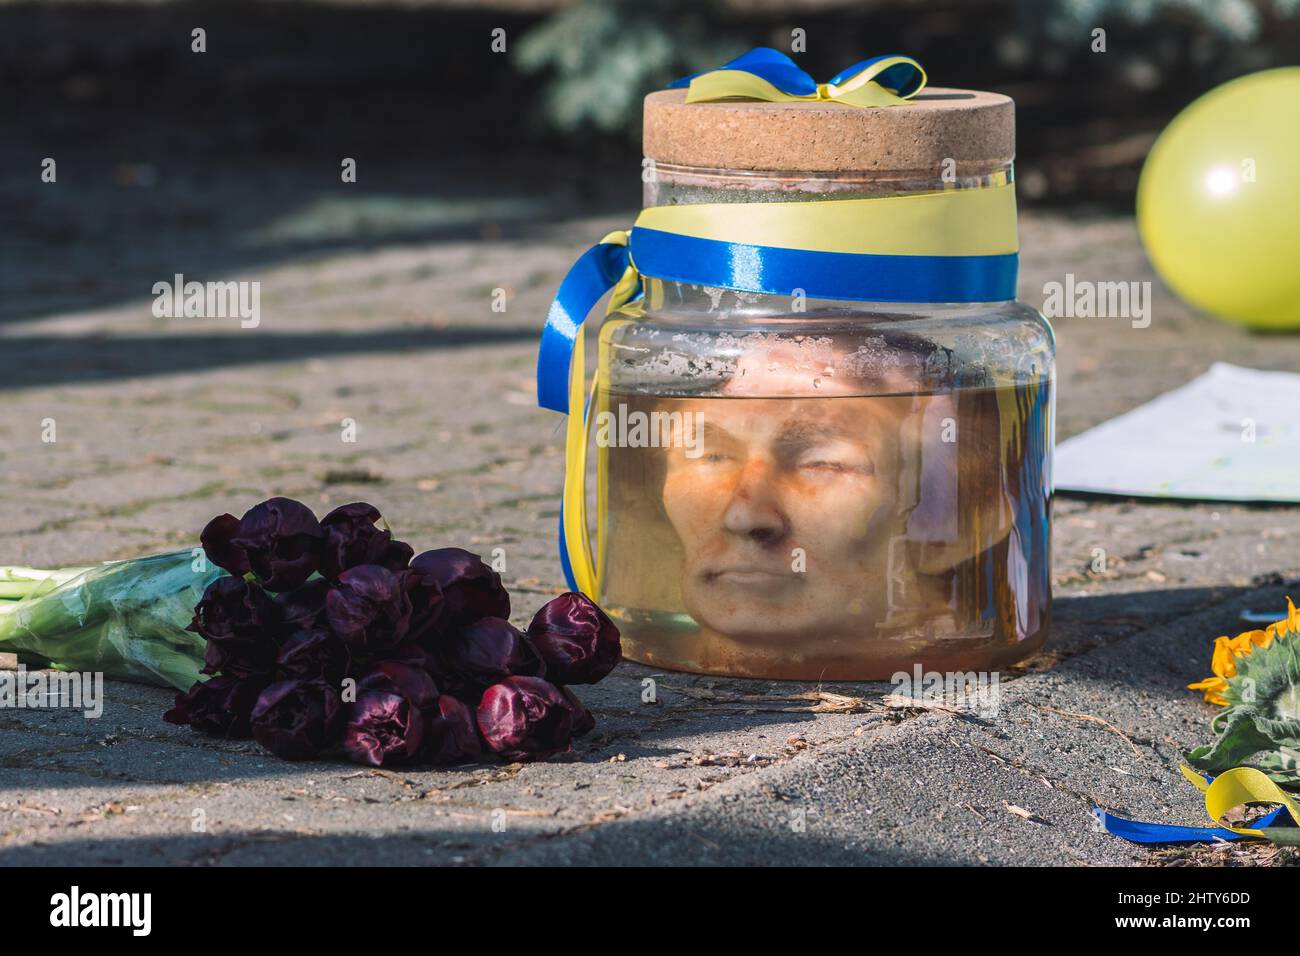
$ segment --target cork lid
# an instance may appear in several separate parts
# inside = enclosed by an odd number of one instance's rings
[[[685,103],[685,89],[651,92],[644,100],[644,154],[658,163],[715,169],[834,172],[873,171],[941,171],[945,159],[955,159],[959,175],[977,175],[1009,163],[1014,157],[1014,102],[1005,95],[981,91],[927,87],[905,106],[862,108],[817,101],[778,103],[743,100]]]

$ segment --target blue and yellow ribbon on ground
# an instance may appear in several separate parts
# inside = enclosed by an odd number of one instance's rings
[[[1113,815],[1099,807],[1094,807],[1094,814],[1106,831],[1134,843],[1155,845],[1251,839],[1263,839],[1277,844],[1300,845],[1300,804],[1264,773],[1254,768],[1238,767],[1210,779],[1183,765],[1181,770],[1185,778],[1204,793],[1206,812],[1215,825],[1211,827],[1178,826],[1129,820]],[[1220,825],[1220,821],[1227,812],[1248,804],[1279,804],[1249,827]]]
[[[949,188],[864,198],[772,203],[717,203],[650,207],[642,211],[630,230],[610,233],[583,255],[564,277],[549,311],[539,350],[537,385],[539,406],[567,414],[565,488],[561,514],[560,557],[569,586],[597,600],[597,564],[592,555],[585,511],[586,411],[601,374],[598,367],[588,390],[583,361],[584,319],[612,289],[607,314],[640,297],[644,277],[710,288],[809,299],[887,303],[968,303],[1005,301],[1015,298],[1018,264],[1018,244],[1014,188],[1007,177],[998,177],[984,188]],[[680,81],[689,86],[688,101],[739,96],[771,100],[827,99],[859,107],[903,105],[925,85],[925,74],[911,58],[892,56],[865,59],[824,84],[817,84],[782,54],[760,48],[712,72]]]

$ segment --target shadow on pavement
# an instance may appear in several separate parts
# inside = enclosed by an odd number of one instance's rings
[[[483,826],[460,830],[413,826],[385,836],[348,832],[308,835],[288,829],[241,830],[219,833],[74,840],[0,850],[0,866],[149,866],[174,865],[189,866],[256,865],[261,866],[490,865],[498,859],[569,835],[563,831],[546,833],[492,832],[489,812],[483,811]],[[951,852],[929,855],[887,846],[857,847],[809,832],[785,834],[773,827],[734,830],[701,824],[666,827],[663,821],[622,821],[617,846],[591,848],[580,843],[568,849],[575,865],[816,865],[952,865],[970,861],[953,860]]]
[[[207,335],[56,336],[26,336],[3,339],[0,361],[0,390],[175,374],[211,368],[377,353],[393,353],[536,341],[538,330],[535,325],[516,327],[392,330],[361,333],[278,333]]]

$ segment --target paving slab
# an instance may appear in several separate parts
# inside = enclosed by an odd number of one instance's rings
[[[1173,861],[1099,832],[1089,811],[1094,801],[1135,817],[1201,824],[1200,798],[1177,774],[1179,752],[1205,740],[1212,709],[1183,685],[1207,674],[1212,638],[1241,630],[1241,610],[1282,610],[1284,593],[1300,597],[1297,509],[1057,497],[1053,540],[1056,617],[1044,652],[1002,676],[998,713],[982,718],[885,706],[886,685],[817,685],[695,677],[624,664],[602,684],[581,690],[599,725],[569,758],[543,764],[375,772],[339,762],[281,763],[249,743],[211,741],[162,722],[168,691],[108,681],[104,716],[13,710],[0,713],[0,864],[346,865],[353,864],[1135,864]],[[246,331],[221,320],[156,320],[144,290],[123,287],[98,308],[48,309],[49,285],[0,270],[10,309],[0,330],[0,508],[0,563],[81,564],[192,545],[207,518],[277,493],[299,497],[320,510],[358,498],[376,502],[399,535],[422,548],[455,544],[486,552],[502,548],[518,624],[563,586],[553,548],[564,442],[556,417],[533,407],[534,343],[552,288],[587,242],[629,220],[631,211],[506,230],[276,257],[245,272],[263,283],[265,322]],[[1217,360],[1300,372],[1300,342],[1255,336],[1192,314],[1155,283],[1151,327],[1095,318],[1059,321],[1058,435],[1071,435],[1184,382]],[[1043,285],[1064,275],[1154,282],[1129,217],[1031,212],[1023,217],[1022,299],[1040,305]],[[1232,862],[1286,863],[1292,856],[1242,850]],[[157,248],[131,268],[170,273]],[[507,289],[506,313],[490,309],[495,288]],[[44,419],[57,421],[57,441],[40,440]],[[644,680],[655,681],[657,702],[642,703]],[[1096,547],[1107,551],[1106,572],[1092,570]],[[95,272],[79,251],[70,269]]]

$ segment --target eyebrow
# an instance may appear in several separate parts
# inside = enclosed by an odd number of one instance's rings
[[[831,439],[842,439],[861,443],[860,439],[841,428],[825,424],[798,420],[793,420],[783,424],[776,440],[782,444],[806,444]]]
[[[710,438],[722,440],[734,440],[732,433],[709,420],[706,417],[701,426],[693,423],[697,420],[693,419],[691,427],[693,431],[692,437],[697,437],[706,443]]]

